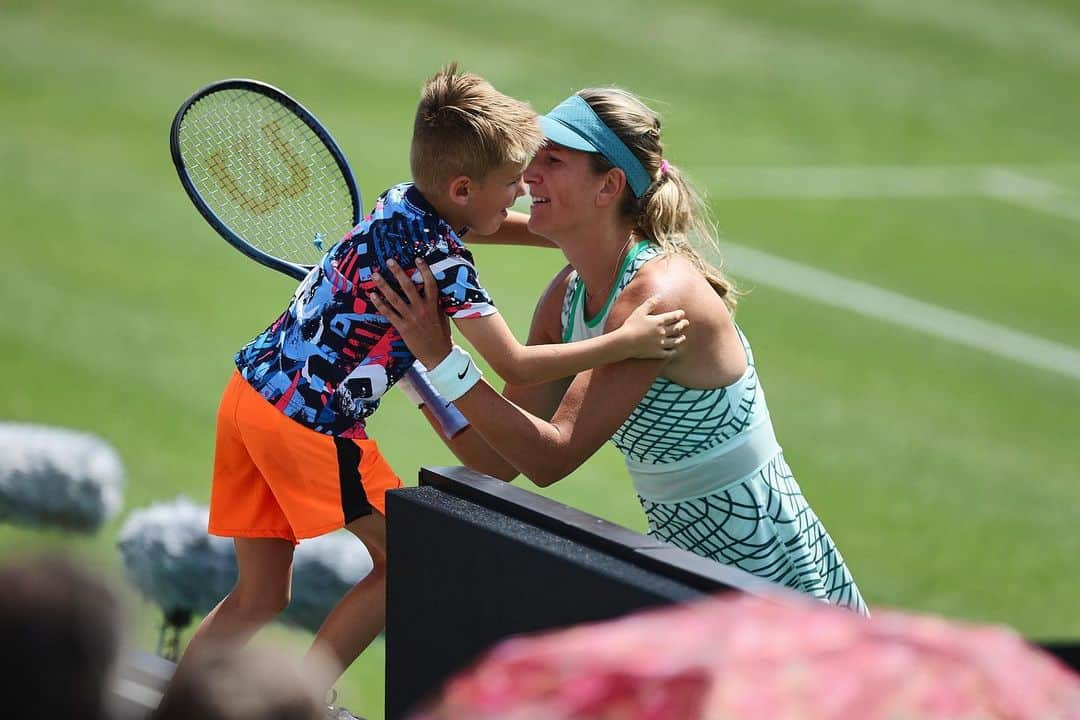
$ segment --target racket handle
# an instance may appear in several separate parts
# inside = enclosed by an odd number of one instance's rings
[[[423,404],[427,406],[439,423],[445,436],[450,440],[469,426],[469,422],[453,403],[445,400],[436,390],[428,380],[425,373],[414,365],[406,373],[399,384],[406,383],[411,386]]]

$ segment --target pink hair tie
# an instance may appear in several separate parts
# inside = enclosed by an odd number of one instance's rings
[[[660,172],[661,176],[666,176],[671,166],[665,158],[661,163],[660,168]]]

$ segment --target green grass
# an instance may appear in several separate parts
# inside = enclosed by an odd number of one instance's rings
[[[522,0],[500,3],[211,2],[15,2],[0,6],[0,204],[5,221],[0,290],[0,417],[90,429],[117,446],[128,468],[127,510],[184,494],[207,501],[215,406],[234,351],[284,307],[290,284],[230,251],[192,210],[175,177],[166,148],[167,126],[180,101],[198,86],[226,76],[252,76],[294,93],[330,126],[354,165],[366,199],[405,176],[411,117],[420,84],[441,64],[453,58],[544,110],[581,86],[618,83],[652,100],[664,115],[668,157],[708,186],[724,166],[854,165],[1003,166],[1061,185],[1074,201],[1080,198],[1080,93],[1080,8],[1064,0],[1017,4],[999,0],[775,0],[767,2],[575,3],[552,7]],[[1031,637],[1080,637],[1075,598],[1080,570],[1080,460],[1072,438],[1080,427],[1080,382],[758,285],[741,305],[740,322],[752,339],[777,430],[800,483],[844,553],[869,602],[1013,625]],[[984,198],[762,199],[715,196],[712,206],[731,241],[1070,346],[1079,347],[1080,222]],[[537,295],[562,261],[552,250],[483,248],[476,251],[483,279],[522,338]],[[645,525],[617,453],[607,447],[576,473],[544,493],[638,530]],[[392,394],[370,426],[391,461],[411,483],[419,462],[435,465],[454,462],[410,407]],[[92,539],[0,527],[0,547],[11,557],[39,548],[67,548],[122,583],[115,539],[123,515]],[[360,659],[342,683],[343,703],[372,718],[382,715],[381,644]],[[156,611],[130,597],[137,642],[153,649]],[[302,649],[308,635],[275,628],[273,638]]]
[[[1075,347],[1080,347],[1080,326],[1075,316],[1080,300],[1080,284],[1060,281],[1063,261],[1076,255],[1079,223],[984,198],[933,198],[843,199],[829,198],[808,200],[746,199],[721,199],[714,204],[723,220],[725,235],[736,242],[885,289]]]

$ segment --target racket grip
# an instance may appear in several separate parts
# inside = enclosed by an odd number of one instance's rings
[[[409,368],[401,382],[410,384],[420,399],[429,409],[439,423],[446,438],[451,439],[463,430],[468,427],[470,423],[452,402],[447,401],[439,394],[428,380],[425,373],[414,365]]]

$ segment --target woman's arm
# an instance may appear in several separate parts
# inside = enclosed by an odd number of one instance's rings
[[[462,465],[490,476],[509,481],[518,475],[517,471],[489,445],[479,433],[470,426],[467,427],[452,438],[446,437],[439,422],[427,406],[421,406],[421,411],[437,435],[452,452]]]
[[[513,334],[500,313],[454,321],[458,328],[480,354],[507,383],[514,385],[528,385],[568,377],[582,371],[632,357],[658,359],[666,358],[677,350],[684,339],[682,333],[688,325],[681,310],[653,315],[649,314],[659,303],[658,296],[644,299],[613,331],[590,339],[571,343],[553,342],[540,345],[522,345]],[[420,295],[410,280],[397,264],[390,260],[387,265],[402,290],[408,305],[421,303]],[[424,297],[432,297],[438,293],[436,281],[422,260],[415,261],[424,281]],[[375,276],[375,287],[382,296],[391,300],[400,299],[382,277]]]
[[[518,476],[518,471],[487,443],[481,434],[469,427],[452,439],[447,439],[441,431],[441,427],[428,408],[423,409],[424,414],[439,436],[464,465],[488,475],[509,481]],[[502,392],[510,401],[530,413],[542,418],[550,420],[570,383],[569,378],[556,381],[522,386],[507,384]],[[541,297],[534,312],[527,343],[531,345],[549,344],[559,340],[546,331],[553,324],[558,329],[561,302],[548,304],[545,299],[550,296],[562,298],[565,293],[569,266],[557,275]],[[432,311],[430,321],[441,320],[449,338],[448,319],[436,308],[427,308]],[[553,318],[545,317],[545,312],[550,313],[549,307],[554,307],[555,313]]]
[[[547,486],[570,474],[607,441],[631,413],[661,369],[665,361],[628,360],[582,373],[573,380],[556,413],[549,422],[530,414],[501,396],[482,380],[454,403],[473,424],[473,428],[514,467],[538,486]]]
[[[655,359],[662,359],[676,351],[686,337],[681,334],[687,324],[681,310],[655,315],[649,314],[661,299],[655,297],[647,299],[633,311],[624,323],[617,329],[594,338],[568,343],[557,342],[538,345],[521,345],[514,336],[502,316],[498,313],[478,318],[456,320],[455,324],[464,336],[505,381],[514,385],[528,385],[568,377],[589,369],[633,357]],[[390,289],[379,288],[384,294]]]
[[[510,211],[507,218],[496,232],[490,235],[480,235],[470,231],[467,236],[468,243],[531,246],[554,248],[558,247],[548,239],[531,233],[527,226],[529,215],[515,211]]]
[[[625,360],[581,373],[572,382],[549,421],[537,416],[500,395],[485,382],[481,381],[454,402],[484,440],[514,467],[539,486],[547,486],[569,474],[595,452],[629,416],[665,364],[665,360]],[[383,299],[374,298],[380,310],[397,328],[414,354],[432,367],[444,359],[452,348],[441,332],[429,330],[437,308],[425,312],[423,308],[434,304],[427,300],[407,304],[398,296]],[[674,309],[681,300],[678,293],[680,278],[669,273],[646,272],[644,268],[613,305],[607,327],[618,327],[639,304],[652,295],[662,295],[660,310]],[[558,337],[558,314],[562,298],[549,293],[541,311],[548,336]]]
[[[519,473],[518,469],[503,457],[487,440],[483,434],[471,425],[452,439],[447,439],[440,430],[440,425],[428,409],[424,407],[423,411],[429,422],[450,449],[463,465],[493,477],[508,481],[513,480]],[[567,380],[557,382],[522,386],[507,385],[504,391],[504,398],[524,412],[551,419],[551,411],[544,412],[553,399],[556,408],[568,384]]]

